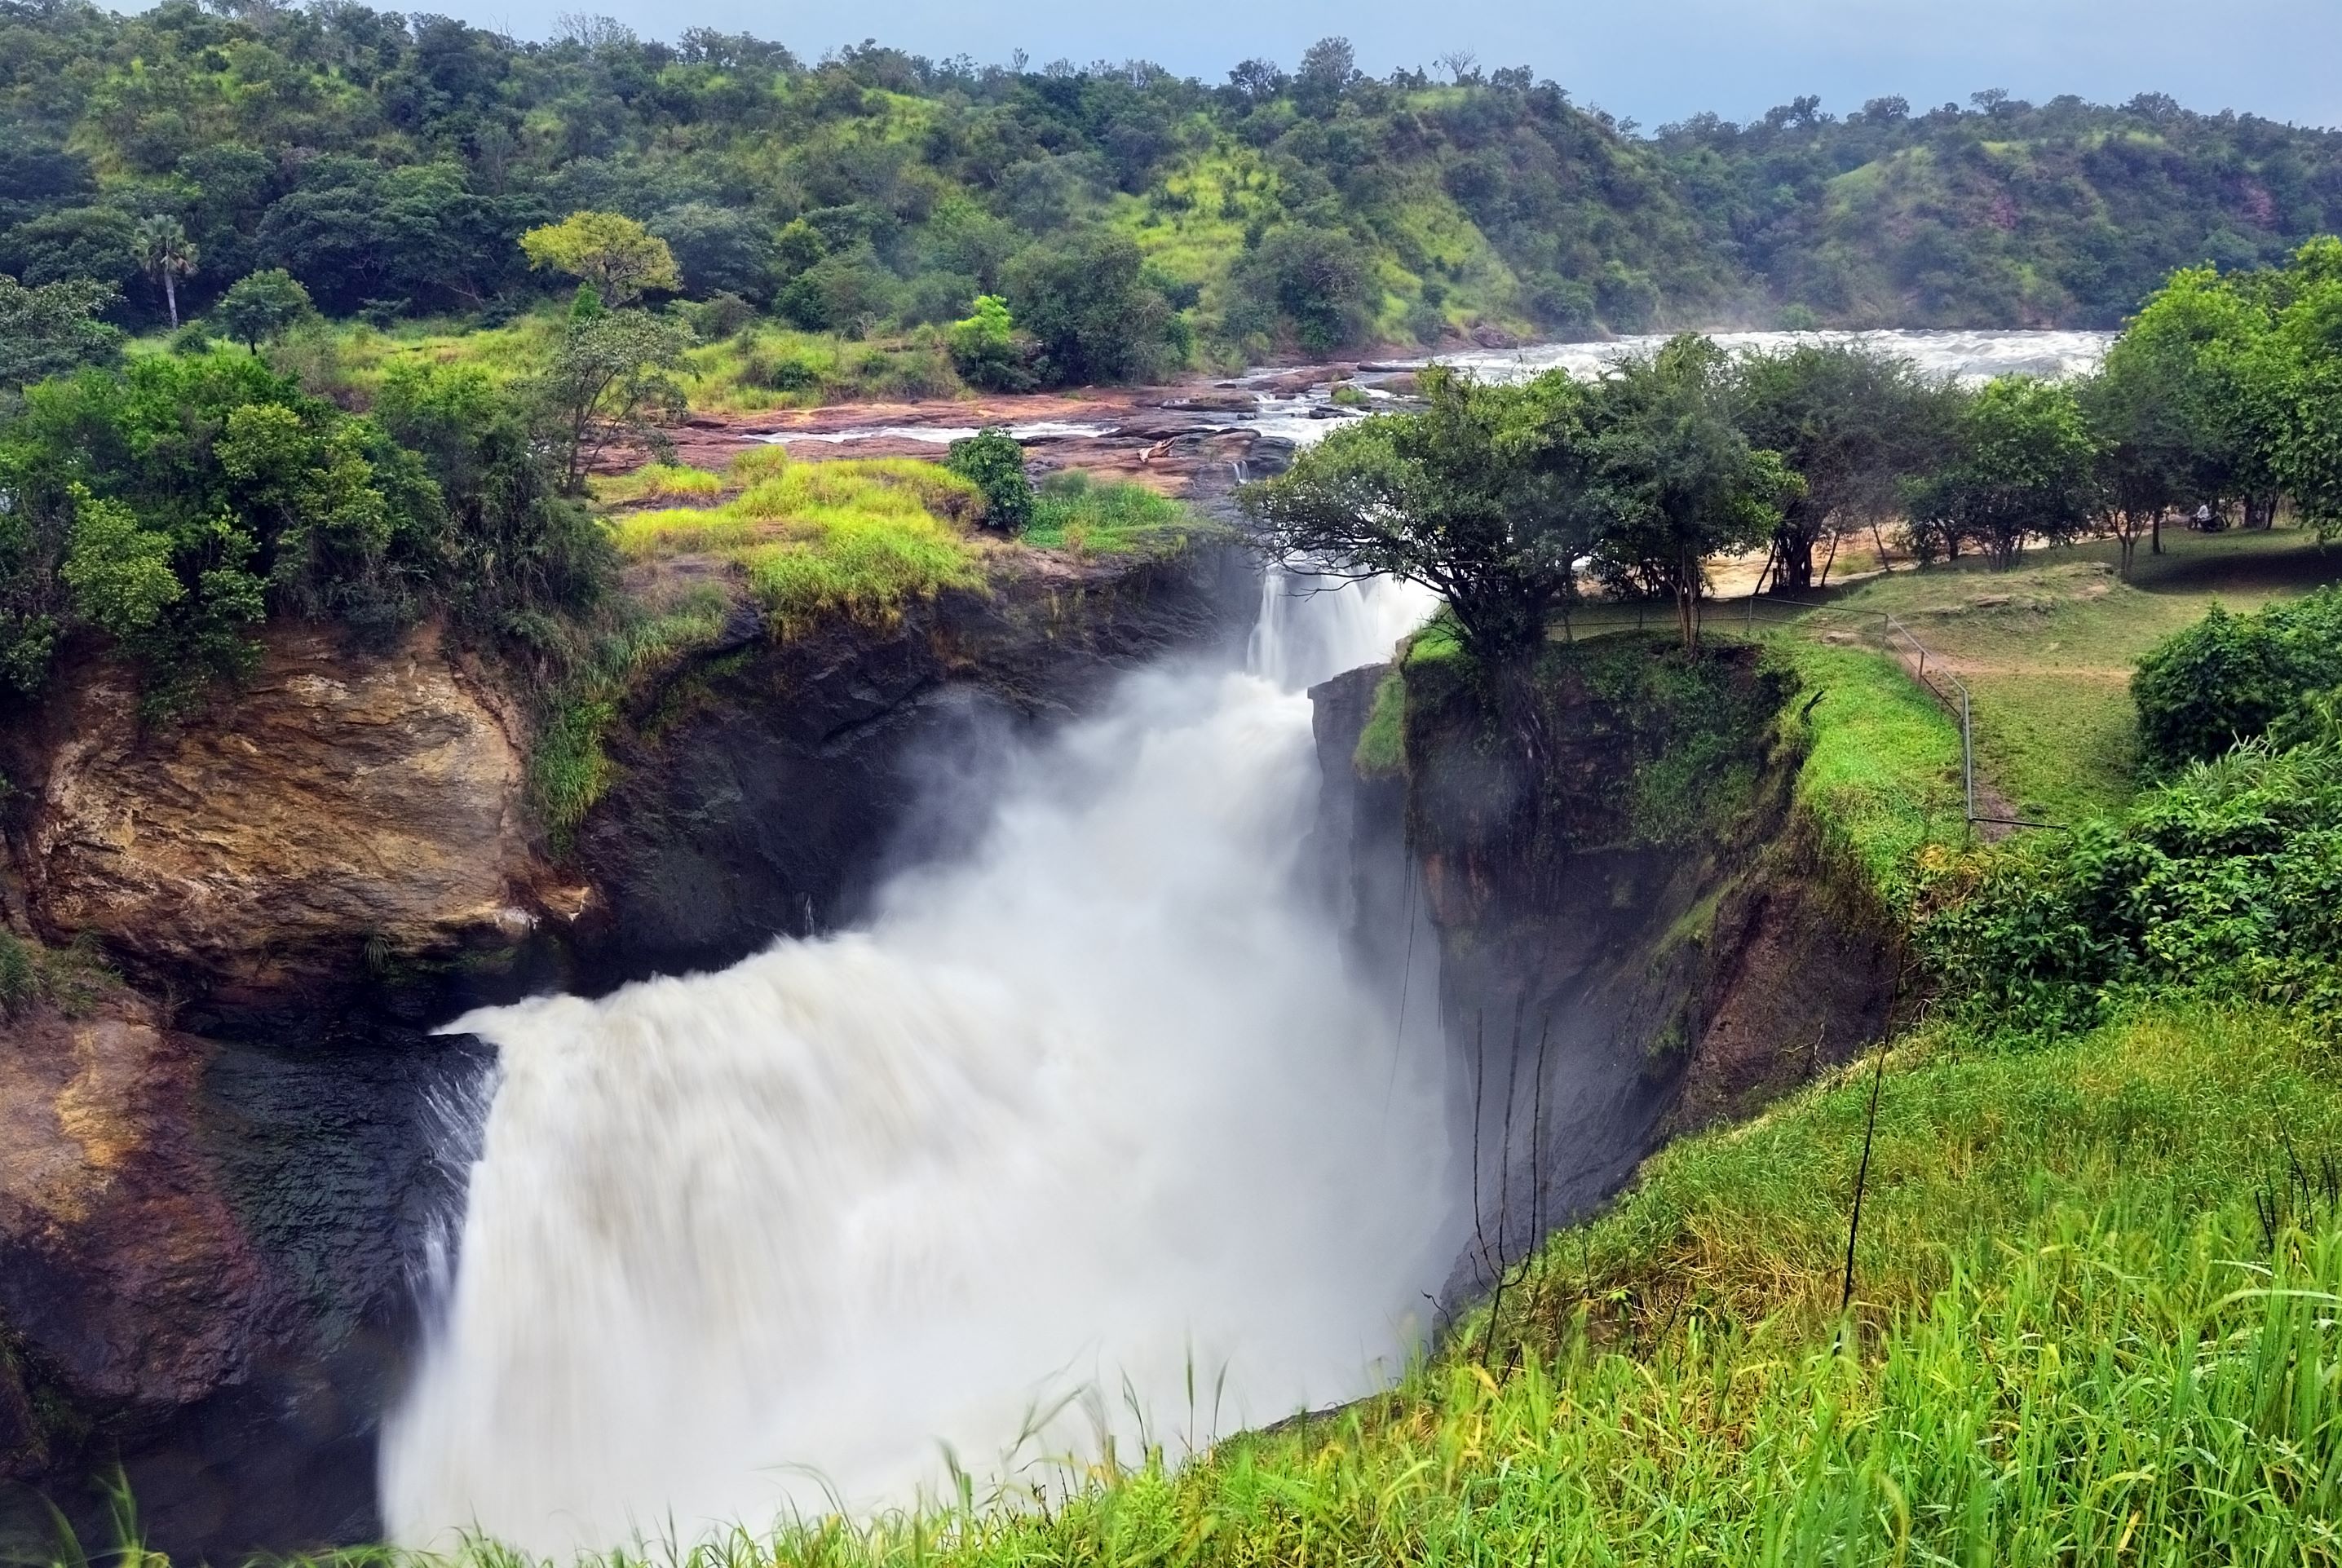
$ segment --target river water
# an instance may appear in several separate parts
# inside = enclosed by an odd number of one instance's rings
[[[501,1058],[443,1317],[384,1439],[383,1500],[395,1539],[426,1545],[476,1528],[545,1554],[772,1520],[778,1513],[900,1504],[948,1485],[947,1453],[978,1485],[1045,1483],[1112,1443],[1126,1461],[1159,1442],[1175,1456],[1219,1434],[1375,1389],[1421,1340],[1422,1314],[1458,1248],[1429,943],[1403,1034],[1398,974],[1355,975],[1299,863],[1318,791],[1306,684],[1382,655],[1428,608],[1420,594],[1379,584],[1298,596],[1272,582],[1246,667],[1180,663],[1129,677],[1102,713],[1026,749],[974,854],[898,880],[865,928],[774,946],[719,974],[649,981],[597,1001],[556,996],[471,1014],[453,1026],[492,1041]]]

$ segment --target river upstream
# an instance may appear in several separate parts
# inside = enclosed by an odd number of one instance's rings
[[[1386,654],[1430,607],[1419,593],[1382,584],[1298,596],[1272,578],[1243,664],[1183,661],[1130,675],[1098,714],[1017,746],[972,853],[899,876],[859,929],[776,944],[721,973],[650,980],[599,1000],[550,996],[459,1019],[500,1053],[467,1202],[420,1371],[383,1442],[383,1508],[396,1540],[425,1546],[477,1529],[544,1554],[945,1494],[956,1464],[978,1487],[1050,1485],[1069,1464],[1161,1443],[1174,1457],[1231,1432],[1382,1387],[1425,1334],[1427,1305],[1459,1252],[1464,1212],[1429,941],[1407,974],[1356,973],[1301,864],[1318,789],[1306,686]],[[2103,351],[2099,334],[1870,334],[1941,374],[2072,373]],[[1297,445],[1353,415],[1287,375],[1231,383],[1196,425]],[[1630,343],[1458,356],[1483,375],[1589,368]],[[938,419],[884,425],[889,439],[925,440]],[[1105,424],[1051,433],[1059,444],[1111,438]],[[850,444],[851,424],[794,439]]]

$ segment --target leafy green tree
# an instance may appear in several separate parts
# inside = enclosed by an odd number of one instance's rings
[[[212,319],[226,333],[245,344],[249,352],[256,353],[261,341],[274,339],[315,313],[306,288],[282,268],[251,274],[229,286],[211,310]]]
[[[671,448],[661,426],[680,417],[686,405],[682,388],[674,375],[689,344],[689,331],[679,323],[639,310],[615,310],[572,319],[565,325],[548,363],[531,385],[566,494],[583,494],[585,474],[614,441],[629,441],[661,454]]]
[[[574,213],[561,222],[531,229],[521,235],[520,245],[534,269],[563,272],[593,285],[606,303],[615,307],[627,305],[649,290],[676,290],[683,283],[674,255],[666,241],[650,233],[642,224],[621,214],[586,210]]]
[[[1306,353],[1323,355],[1364,342],[1371,327],[1369,281],[1355,240],[1347,234],[1300,225],[1283,225],[1266,231],[1253,252],[1236,268],[1236,285],[1246,297],[1229,325],[1240,332],[1254,323],[1269,336],[1285,336]]]
[[[2291,494],[2304,520],[2327,540],[2342,534],[2342,241],[2329,236],[2304,245],[2287,272],[2272,282],[2284,297],[2271,332],[2237,377],[2257,417],[2271,482]]]
[[[477,365],[443,365],[405,358],[385,370],[373,410],[393,439],[416,454],[441,492],[447,518],[448,600],[456,614],[502,635],[538,643],[551,617],[590,610],[606,594],[616,572],[616,558],[606,530],[580,502],[561,493],[567,479],[558,441],[544,438],[545,412],[506,390]]]
[[[1834,552],[1839,535],[1877,525],[1897,509],[1900,482],[1924,469],[1942,453],[1951,412],[1938,387],[1919,375],[1909,361],[1849,343],[1799,344],[1778,353],[1746,355],[1736,369],[1735,417],[1753,448],[1777,452],[1804,484],[1784,501],[1772,544],[1772,585],[1779,593],[1806,593],[1816,584],[1816,551],[1827,540]]]
[[[947,451],[946,466],[978,487],[985,498],[984,521],[987,526],[1008,534],[1021,534],[1032,518],[1036,491],[1025,471],[1022,446],[1004,429],[985,429],[975,435],[952,442]]]
[[[1104,384],[1147,377],[1168,370],[1175,355],[1170,306],[1160,292],[1145,280],[1142,256],[1136,243],[1118,234],[1093,233],[1062,245],[1034,245],[1015,258],[1007,268],[1006,295],[1018,322],[1033,334],[1043,350],[1037,369],[1045,381],[1059,385]]]
[[[19,385],[83,366],[105,363],[118,354],[120,334],[96,316],[117,295],[114,285],[85,279],[73,279],[28,288],[0,274],[0,387]]]
[[[1683,334],[1650,355],[1626,360],[1605,374],[1597,385],[1594,444],[1603,520],[1592,544],[1596,572],[1617,589],[1670,595],[1676,603],[1680,636],[1686,650],[1697,648],[1707,559],[1715,554],[1749,550],[1775,535],[1786,505],[1800,494],[1804,484],[1777,453],[1752,447],[1736,421],[1731,359],[1712,339]]]
[[[177,330],[180,325],[176,294],[176,282],[195,272],[198,258],[196,249],[178,219],[165,215],[155,215],[138,222],[132,238],[133,254],[146,276],[158,282],[165,295],[171,328]]]
[[[2095,499],[2094,445],[2075,392],[2066,385],[2023,375],[2007,375],[1986,385],[1961,412],[1957,429],[1958,456],[1948,467],[1914,490],[1914,514],[1932,521],[1955,546],[1965,540],[1981,549],[1996,568],[2014,565],[2030,539],[2064,544],[2084,533],[2092,519]]]
[[[977,295],[970,315],[951,325],[946,340],[956,370],[969,385],[990,390],[1020,391],[1031,388],[1035,378],[1024,363],[1025,358],[1006,302],[996,295]]]
[[[1238,496],[1253,539],[1267,555],[1298,573],[1355,578],[1387,574],[1424,584],[1446,602],[1466,651],[1486,668],[1508,667],[1542,643],[1550,614],[1566,606],[1576,590],[1576,564],[1591,543],[1594,453],[1586,420],[1589,390],[1557,372],[1519,387],[1483,385],[1435,365],[1421,377],[1425,410],[1346,424],[1298,454],[1287,473],[1245,488]]]

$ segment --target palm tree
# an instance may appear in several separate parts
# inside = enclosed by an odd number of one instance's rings
[[[180,325],[175,296],[175,280],[195,271],[198,253],[177,218],[164,215],[153,215],[140,221],[134,233],[133,250],[146,275],[160,282],[165,295],[171,325],[175,332]]]

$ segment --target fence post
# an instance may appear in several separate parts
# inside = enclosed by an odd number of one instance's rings
[[[1963,746],[1964,788],[1967,825],[1972,836],[1976,820],[1972,734],[1969,693],[1961,682],[1961,728]]]

